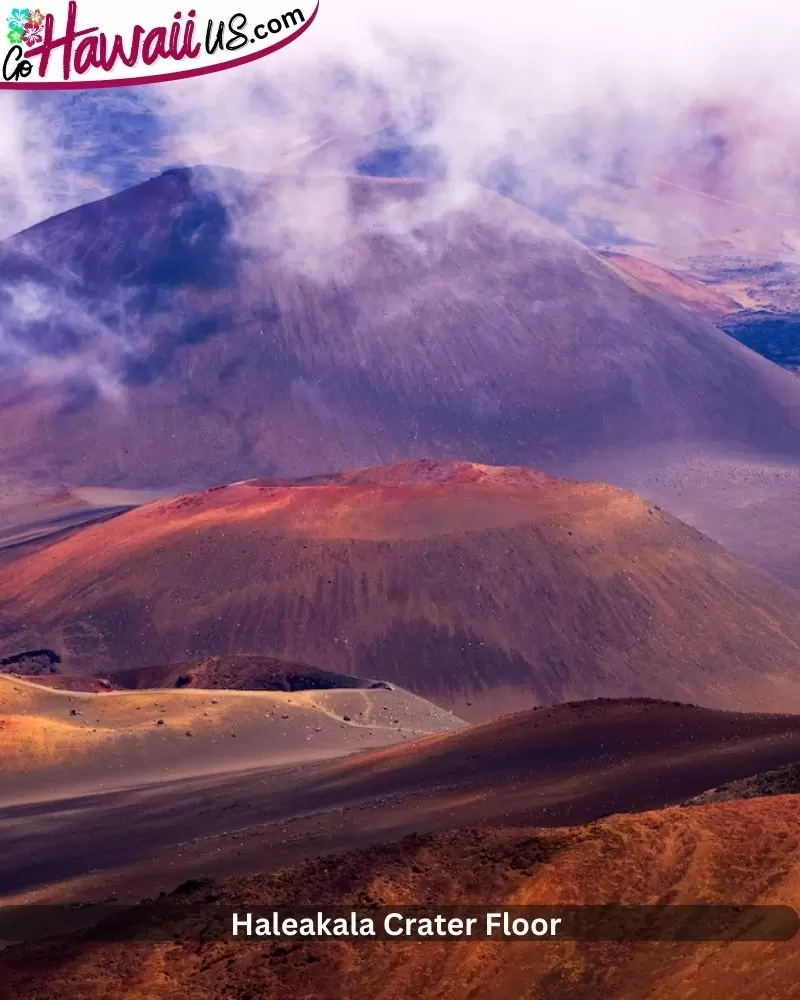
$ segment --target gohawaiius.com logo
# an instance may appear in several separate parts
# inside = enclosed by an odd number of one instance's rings
[[[231,15],[232,4],[216,0],[189,0],[193,5],[187,11],[176,10],[176,0],[139,0],[135,3],[108,3],[103,0],[72,0],[67,4],[59,0],[60,12],[53,13],[53,0],[48,0],[48,9],[13,8],[7,18],[5,46],[0,34],[1,89],[77,89],[138,85],[197,76],[246,64],[285,47],[305,32],[316,17],[320,0],[301,0],[302,7],[283,0],[242,1],[235,6],[245,8]]]

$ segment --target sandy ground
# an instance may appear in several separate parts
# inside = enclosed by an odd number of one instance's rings
[[[94,693],[52,690],[13,676],[0,676],[0,755],[4,764],[0,780],[0,803],[5,805],[121,790],[157,783],[326,758],[368,747],[376,747],[459,726],[460,719],[402,690],[339,690],[279,692],[176,690]]]

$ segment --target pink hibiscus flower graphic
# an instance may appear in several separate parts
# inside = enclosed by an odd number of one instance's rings
[[[28,23],[25,27],[23,37],[25,45],[31,47],[42,43],[43,39],[43,32],[41,26],[35,25]]]

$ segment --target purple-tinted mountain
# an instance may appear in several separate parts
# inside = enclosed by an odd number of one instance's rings
[[[50,219],[0,245],[5,343],[18,345],[4,366],[13,376],[0,384],[0,467],[50,480],[141,486],[205,483],[261,474],[301,474],[394,461],[427,454],[556,469],[608,448],[709,441],[728,448],[794,454],[800,440],[800,383],[712,327],[656,296],[536,215],[496,194],[478,190],[461,208],[447,186],[377,178],[255,178],[232,171],[174,170],[132,189]],[[25,344],[27,377],[20,378],[19,344]]]

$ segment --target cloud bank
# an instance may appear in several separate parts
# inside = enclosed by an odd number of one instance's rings
[[[250,66],[191,80],[130,90],[53,94],[0,94],[5,129],[0,145],[3,229],[23,226],[60,206],[92,198],[176,162],[217,162],[259,171],[293,144],[327,135],[371,132],[387,123],[441,147],[451,177],[470,175],[505,153],[530,159],[566,158],[563,146],[583,142],[579,155],[597,165],[613,160],[622,145],[642,161],[674,146],[679,122],[686,143],[703,123],[685,123],[686,108],[721,103],[759,108],[768,119],[793,116],[800,91],[800,7],[791,1],[681,0],[660,7],[627,0],[567,0],[555,5],[410,0],[400,6],[363,0],[323,0],[315,25],[297,43]],[[775,149],[791,137],[775,136]]]

